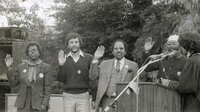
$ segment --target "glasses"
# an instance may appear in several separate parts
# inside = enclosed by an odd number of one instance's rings
[[[35,49],[30,49],[27,51],[32,52],[37,52],[39,50]]]

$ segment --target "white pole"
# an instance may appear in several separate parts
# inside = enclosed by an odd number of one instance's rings
[[[136,112],[139,112],[139,94],[140,93],[136,94]],[[139,78],[137,78],[137,86],[140,86],[138,85],[139,83]]]

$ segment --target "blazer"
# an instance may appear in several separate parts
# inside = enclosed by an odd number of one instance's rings
[[[97,92],[95,106],[95,108],[99,108],[98,107],[106,91],[109,84],[111,74],[113,66],[114,66],[114,59],[112,59],[103,61],[102,62],[99,66],[98,63],[91,63],[90,69],[89,72],[89,78],[92,80],[94,80],[99,77],[98,87]],[[138,65],[138,64],[129,60],[125,58],[125,60],[122,73],[122,78],[121,82],[129,82],[137,75]]]
[[[40,110],[41,109],[41,105],[45,105],[47,108],[49,105],[49,103],[51,91],[51,86],[50,86],[53,80],[52,74],[51,74],[50,70],[51,70],[49,65],[43,62],[42,62],[36,66],[36,72],[37,70],[36,77],[36,81],[30,84],[30,82],[28,78],[28,63],[26,62],[24,62],[20,64],[14,69],[8,70],[7,73],[8,81],[11,87],[19,86],[19,88],[15,105],[18,108],[24,108],[24,106],[26,99],[26,95],[27,87],[31,87],[31,93],[32,91],[31,100],[32,98],[31,103],[33,108],[36,109]]]

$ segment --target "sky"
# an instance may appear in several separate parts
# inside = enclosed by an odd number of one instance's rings
[[[27,9],[27,13],[31,12],[29,10],[33,5],[38,4],[39,8],[39,10],[37,12],[38,16],[44,21],[46,27],[47,26],[55,26],[56,24],[56,19],[53,17],[49,15],[53,15],[56,11],[51,9],[51,6],[55,6],[55,5],[59,7],[64,7],[64,4],[60,3],[54,3],[54,0],[16,0],[18,3],[20,7],[25,7]],[[4,26],[4,27],[8,26],[9,21],[8,21],[6,16],[2,15],[0,15],[0,26]]]
[[[45,21],[45,25],[48,26],[53,26],[57,23],[56,22],[55,18],[51,17],[48,16],[54,12],[48,9],[51,8],[52,5],[54,5],[56,4],[52,1],[54,0],[25,0],[23,3],[22,0],[17,0],[19,4],[19,6],[24,7],[28,10],[31,9],[29,8],[35,4],[38,4],[39,6],[40,7],[38,12],[37,12],[39,17],[41,17],[41,19]]]

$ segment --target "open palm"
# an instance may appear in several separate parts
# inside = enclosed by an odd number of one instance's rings
[[[63,50],[60,50],[58,54],[58,58],[59,64],[60,66],[64,65],[64,64],[66,60],[66,55],[65,55]]]
[[[154,43],[151,37],[147,37],[149,38],[145,39],[145,43],[144,47],[145,51],[147,51],[151,50],[154,44]]]
[[[7,67],[9,68],[9,66],[10,68],[13,63],[13,59],[10,54],[7,54],[5,59],[4,59]]]
[[[105,47],[103,46],[99,46],[95,52],[94,57],[94,59],[101,59],[99,58],[103,57],[105,51]]]

